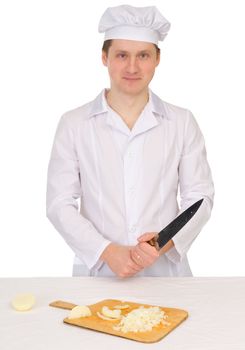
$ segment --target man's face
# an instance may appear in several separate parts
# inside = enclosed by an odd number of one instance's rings
[[[123,93],[134,95],[138,94],[147,88],[154,75],[155,69],[160,60],[160,53],[158,56],[156,48],[152,43],[137,41],[117,39],[113,39],[108,54],[102,51],[102,60],[104,65],[107,66],[111,82],[111,88]]]

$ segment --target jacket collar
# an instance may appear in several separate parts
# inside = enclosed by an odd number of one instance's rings
[[[105,96],[106,89],[103,89],[99,95],[91,102],[91,108],[89,112],[88,118],[93,117],[100,114],[103,114],[108,112],[108,108]],[[165,110],[163,101],[149,89],[149,106],[153,113],[154,113],[162,117],[167,117]]]

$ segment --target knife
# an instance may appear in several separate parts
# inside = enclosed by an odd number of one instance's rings
[[[178,216],[162,230],[154,237],[150,240],[148,242],[150,245],[155,246],[156,249],[159,250],[171,239],[181,230],[184,226],[195,214],[199,208],[202,203],[204,199],[200,199],[188,208]]]

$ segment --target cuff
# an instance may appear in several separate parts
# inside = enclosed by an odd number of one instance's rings
[[[100,257],[103,252],[106,248],[106,247],[112,242],[108,240],[104,240],[102,245],[100,246],[90,264],[89,269],[93,269],[98,270],[100,269],[104,262],[101,259],[100,261]]]
[[[172,262],[176,264],[180,262],[182,259],[181,252],[180,254],[180,249],[178,249],[178,246],[174,240],[175,239],[172,239],[174,243],[174,246],[165,253],[166,257]]]

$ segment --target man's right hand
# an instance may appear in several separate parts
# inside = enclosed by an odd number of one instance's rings
[[[130,252],[133,247],[120,245],[114,243],[110,243],[105,249],[102,254],[101,253],[100,259],[105,262],[114,273],[118,276],[123,278],[125,277],[129,277],[134,275],[138,272],[143,269],[143,267],[139,265],[134,261],[132,260]]]

